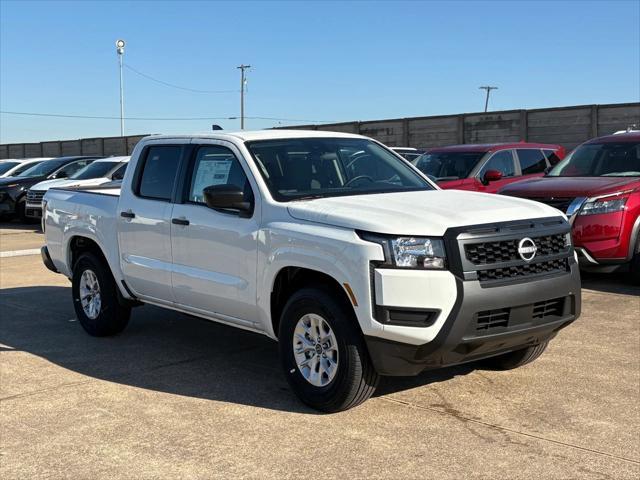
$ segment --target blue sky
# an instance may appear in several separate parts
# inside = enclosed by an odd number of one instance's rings
[[[98,116],[119,116],[118,70],[114,42],[118,37],[127,40],[125,62],[140,71],[169,83],[200,90],[239,90],[239,63],[251,63],[246,104],[246,116],[310,120],[345,121],[482,111],[484,98],[478,86],[488,84],[500,86],[492,95],[491,110],[640,101],[640,5],[639,1],[437,2],[143,2],[105,1],[95,2],[41,2],[0,0],[0,110]],[[226,117],[239,115],[239,93],[201,94],[177,90],[150,81],[125,68],[125,117]],[[24,117],[0,114],[0,143],[119,135],[119,120],[106,120]],[[211,122],[228,129],[238,129],[238,121],[130,121],[126,122],[126,134],[151,133],[183,133],[209,130]],[[264,128],[301,122],[248,119],[247,128]]]

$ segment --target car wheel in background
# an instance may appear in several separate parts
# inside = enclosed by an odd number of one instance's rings
[[[538,358],[546,349],[548,345],[548,341],[529,347],[493,357],[484,360],[483,363],[490,368],[497,370],[507,370],[514,369],[532,362]]]

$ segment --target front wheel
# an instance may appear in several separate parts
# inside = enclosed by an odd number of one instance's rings
[[[631,266],[631,277],[633,282],[640,285],[640,240],[635,249],[636,253],[634,255],[632,259]]]
[[[279,329],[279,348],[282,365],[287,381],[299,398],[306,404],[316,409],[326,412],[336,412],[346,410],[356,406],[368,399],[375,391],[379,378],[371,362],[355,317],[350,307],[344,303],[336,300],[335,296],[324,290],[312,288],[304,288],[293,294],[284,308]]]
[[[488,367],[498,370],[507,370],[514,369],[534,361],[545,351],[548,345],[548,341],[529,347],[493,357],[483,360]]]
[[[114,335],[122,331],[127,325],[130,315],[130,308],[120,305],[118,299],[115,281],[108,266],[101,259],[90,253],[85,253],[79,258],[74,267],[72,282],[72,292],[75,312],[80,323],[87,333],[97,337]]]

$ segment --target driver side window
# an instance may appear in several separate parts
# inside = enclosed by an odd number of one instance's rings
[[[501,172],[503,177],[511,177],[515,176],[514,158],[511,150],[503,150],[495,153],[479,172],[479,177],[483,178],[485,174],[488,170],[496,170]]]
[[[205,203],[203,191],[206,187],[216,185],[233,185],[244,191],[246,198],[251,195],[251,189],[245,173],[240,163],[231,150],[225,147],[215,145],[213,146],[200,147],[197,153],[191,179],[188,200],[194,203]]]

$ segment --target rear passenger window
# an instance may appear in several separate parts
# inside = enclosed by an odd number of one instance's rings
[[[189,190],[189,202],[204,203],[204,198],[203,191],[207,186],[224,185],[233,185],[244,191],[247,199],[251,196],[251,191],[248,180],[240,163],[231,150],[225,147],[219,146],[200,147],[197,153]]]
[[[479,175],[481,179],[488,170],[496,170],[501,172],[504,177],[511,177],[515,176],[515,169],[513,155],[511,150],[503,150],[494,154],[481,170]]]
[[[544,172],[547,166],[545,157],[541,149],[516,149],[523,176],[525,175]]]
[[[139,196],[160,200],[169,201],[171,200],[174,183],[178,173],[178,169],[182,151],[182,147],[178,146],[153,146],[148,149],[146,158],[140,178],[138,192]]]

